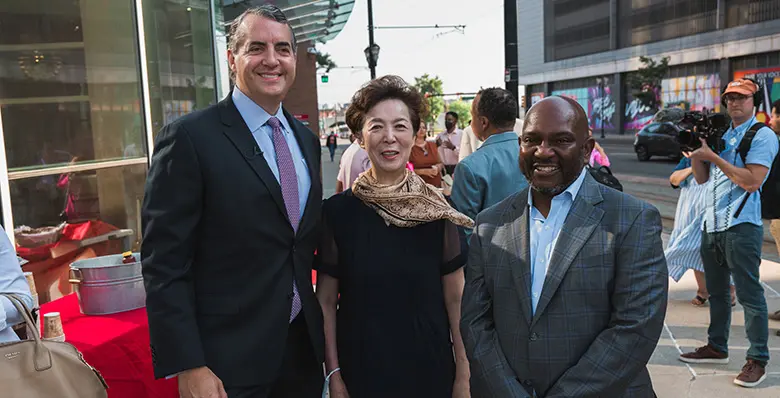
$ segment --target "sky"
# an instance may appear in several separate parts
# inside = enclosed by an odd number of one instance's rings
[[[481,87],[504,86],[504,63],[503,0],[373,0],[374,25],[378,27],[387,26],[431,25],[466,25],[464,34],[449,28],[437,29],[376,29],[374,35],[374,40],[381,48],[376,72],[378,77],[388,74],[399,75],[411,84],[415,78],[424,74],[437,75],[443,80],[444,93],[477,92]],[[318,101],[321,107],[335,103],[347,103],[357,89],[371,78],[363,51],[368,45],[368,20],[366,0],[357,0],[349,20],[336,38],[324,44],[316,45],[320,52],[330,54],[333,61],[340,67],[358,66],[354,69],[334,69],[328,73],[329,83],[322,83],[318,76]]]

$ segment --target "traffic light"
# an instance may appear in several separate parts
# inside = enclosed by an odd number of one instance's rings
[[[323,74],[321,77],[321,82],[324,83],[328,83],[329,81],[329,76],[327,74]]]
[[[521,108],[526,108],[526,98],[524,94],[522,97],[521,95]]]

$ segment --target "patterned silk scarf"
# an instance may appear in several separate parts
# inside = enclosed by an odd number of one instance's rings
[[[470,228],[474,228],[474,221],[467,216],[457,211],[450,206],[442,194],[433,187],[425,183],[422,178],[407,169],[403,180],[393,185],[383,185],[378,183],[369,170],[361,174],[351,187],[354,195],[373,209],[384,219],[387,224],[407,228],[442,219],[446,219],[459,226]]]

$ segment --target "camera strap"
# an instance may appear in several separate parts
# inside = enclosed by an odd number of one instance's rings
[[[767,126],[761,122],[757,122],[750,127],[743,137],[738,146],[737,151],[742,159],[743,161],[743,165],[746,165],[746,161],[747,155],[752,145],[752,142],[755,136],[760,129]],[[741,213],[749,198],[752,194],[749,193],[745,196],[737,210],[733,218],[738,218]]]

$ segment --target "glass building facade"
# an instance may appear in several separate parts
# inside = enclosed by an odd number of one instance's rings
[[[230,89],[226,50],[225,14],[242,11],[256,1],[214,0],[28,0],[0,2],[0,208],[3,228],[14,242],[14,229],[48,227],[97,220],[116,228],[134,230],[129,249],[137,250],[140,244],[140,212],[146,176],[155,135],[163,126],[186,114],[213,104],[227,95]],[[340,31],[352,7],[343,1],[285,1],[280,7],[306,26],[295,26],[299,42],[329,39]]]

